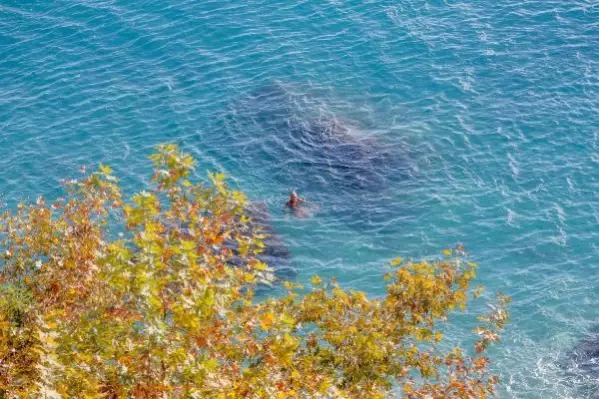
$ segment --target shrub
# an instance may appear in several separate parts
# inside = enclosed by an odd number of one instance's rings
[[[489,374],[484,353],[490,343],[495,343],[508,315],[505,310],[508,299],[501,295],[492,313],[482,317],[474,353],[470,355],[459,349],[441,351],[443,334],[438,330],[452,311],[465,309],[476,267],[457,254],[435,262],[392,262],[392,271],[385,275],[387,295],[370,299],[362,292],[345,290],[335,282],[313,277],[309,288],[285,281],[286,293],[258,301],[254,296],[255,286],[272,280],[272,270],[259,260],[263,237],[244,213],[247,202],[244,195],[227,187],[222,174],[211,174],[208,186],[189,181],[195,161],[173,145],[163,145],[151,158],[155,168],[151,188],[124,202],[116,177],[107,165],[79,181],[65,183],[66,196],[49,205],[43,198],[1,216],[2,248],[0,315],[0,394],[7,398],[38,398],[44,395],[69,398],[382,398],[398,396],[409,398],[483,398],[493,394],[497,379]]]

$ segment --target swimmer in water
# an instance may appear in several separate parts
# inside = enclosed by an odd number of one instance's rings
[[[295,191],[291,191],[290,197],[287,203],[286,204],[287,207],[294,210],[298,208],[299,206],[303,201],[297,194]]]
[[[300,197],[298,195],[295,191],[292,191],[290,195],[289,200],[285,203],[286,208],[290,210],[294,216],[301,218],[307,218],[312,216],[314,211],[318,209],[318,207],[308,201],[306,201]]]

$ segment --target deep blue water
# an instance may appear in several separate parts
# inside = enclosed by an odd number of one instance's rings
[[[390,257],[427,258],[461,241],[481,266],[480,279],[490,292],[499,289],[513,297],[512,320],[501,346],[492,352],[502,383],[502,398],[585,398],[598,394],[599,366],[587,367],[582,372],[567,370],[571,351],[597,346],[582,339],[599,321],[599,3],[592,0],[515,1],[313,0],[275,2],[271,0],[224,1],[200,0],[59,1],[0,0],[0,193],[9,206],[22,199],[58,195],[60,179],[77,176],[80,165],[111,164],[131,193],[149,179],[147,156],[158,142],[176,142],[197,156],[199,177],[207,170],[223,170],[253,199],[269,203],[275,228],[292,252],[299,281],[313,274],[338,275],[343,284],[381,295],[381,276]],[[296,219],[281,212],[290,189],[295,189],[320,207],[311,219]],[[458,320],[451,332],[455,343],[469,339],[469,329]]]

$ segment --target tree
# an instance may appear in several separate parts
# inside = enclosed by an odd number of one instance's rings
[[[152,157],[154,172],[150,191],[142,191],[125,202],[111,168],[101,165],[98,171],[80,180],[65,183],[66,196],[49,205],[43,198],[0,217],[2,251],[0,313],[0,396],[8,398],[39,398],[43,393],[66,398],[383,398],[484,398],[493,394],[497,379],[487,372],[489,360],[483,355],[489,344],[496,343],[507,318],[505,307],[510,300],[500,294],[491,314],[482,317],[474,355],[458,349],[443,351],[441,327],[451,312],[465,309],[477,266],[462,259],[460,248],[440,261],[412,263],[394,259],[386,276],[387,292],[382,298],[369,298],[362,292],[344,290],[338,283],[314,277],[309,288],[289,282],[282,283],[286,293],[258,301],[253,295],[257,284],[272,281],[272,270],[258,258],[264,237],[244,214],[246,196],[227,187],[223,174],[210,174],[210,185],[192,183],[189,178],[195,161],[173,145],[162,145]]]

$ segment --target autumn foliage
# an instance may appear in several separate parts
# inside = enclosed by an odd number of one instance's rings
[[[335,282],[314,277],[308,287],[281,281],[281,293],[262,300],[253,296],[257,285],[274,282],[271,269],[259,260],[263,237],[243,212],[248,203],[244,195],[227,187],[222,174],[210,174],[210,185],[190,182],[194,160],[173,145],[163,145],[151,159],[155,167],[151,187],[125,201],[113,172],[106,166],[80,180],[65,183],[66,196],[51,204],[40,197],[35,204],[23,205],[1,217],[0,302],[0,398],[60,397],[65,398],[391,398],[484,398],[492,395],[498,380],[487,372],[489,361],[484,354],[489,344],[496,343],[507,318],[507,298],[500,295],[490,314],[480,317],[475,347],[470,351],[446,348],[441,330],[451,312],[464,310],[469,297],[479,295],[470,289],[476,266],[463,259],[460,248],[439,261],[415,263],[393,260],[386,275],[387,295],[370,299],[362,292],[345,290]]]

